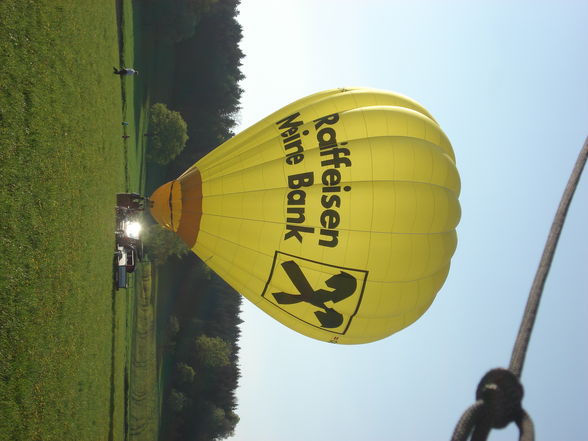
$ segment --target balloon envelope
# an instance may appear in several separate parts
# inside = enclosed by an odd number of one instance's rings
[[[302,99],[283,108],[224,143],[199,161],[177,179],[163,185],[151,195],[153,217],[163,226],[177,233],[199,257],[235,289],[271,316],[294,330],[313,338],[333,343],[356,344],[381,339],[411,324],[425,312],[446,279],[457,241],[455,229],[460,219],[460,181],[451,144],[432,116],[416,102],[399,94],[364,88],[350,88],[324,91]]]

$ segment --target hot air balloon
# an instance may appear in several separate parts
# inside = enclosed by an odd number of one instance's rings
[[[365,88],[347,88],[323,91],[297,101],[281,109],[219,146],[176,179],[158,188],[151,197],[151,214],[162,226],[177,233],[200,258],[236,290],[268,314],[292,329],[315,339],[338,344],[358,344],[379,340],[413,323],[427,310],[446,279],[457,242],[456,227],[460,218],[460,181],[451,144],[433,117],[420,104],[400,94]]]

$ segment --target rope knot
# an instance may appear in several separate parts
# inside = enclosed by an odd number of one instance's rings
[[[492,428],[505,428],[510,422],[517,421],[523,411],[521,402],[524,394],[523,388],[517,376],[508,369],[496,368],[487,372],[481,380],[477,388],[476,395],[476,400],[483,400],[485,411],[484,413],[488,423]]]

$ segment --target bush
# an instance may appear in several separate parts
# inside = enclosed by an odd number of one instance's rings
[[[143,239],[147,253],[152,261],[156,265],[163,265],[167,259],[172,256],[181,257],[190,251],[188,247],[181,239],[178,235],[162,227],[158,224],[153,224],[146,228],[143,234]]]
[[[162,103],[157,103],[151,106],[150,115],[149,132],[146,134],[150,137],[150,141],[147,154],[147,159],[157,164],[164,165],[172,161],[185,147],[188,139],[187,130],[187,125],[179,112],[168,109],[166,105]]]
[[[181,412],[187,404],[188,400],[184,394],[176,389],[172,389],[169,396],[169,404],[171,409],[175,412]]]
[[[217,367],[226,366],[230,363],[231,347],[230,343],[218,337],[209,337],[205,335],[198,336],[195,341],[196,345],[197,358],[204,366],[211,367]]]
[[[192,367],[185,363],[177,363],[176,366],[177,378],[180,383],[192,383],[194,379],[195,375],[195,371]]]

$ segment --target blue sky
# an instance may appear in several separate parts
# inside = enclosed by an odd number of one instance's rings
[[[588,131],[588,3],[580,1],[545,2],[497,1],[445,1],[301,0],[294,1],[242,0],[239,19],[243,27],[244,71],[241,130],[293,100],[324,89],[347,86],[366,86],[396,91],[416,99],[432,113],[452,142],[462,180],[462,219],[458,229],[459,243],[448,280],[427,313],[412,326],[380,342],[346,347],[311,340],[279,324],[244,300],[240,361],[242,376],[237,393],[241,420],[232,441],[357,441],[422,441],[449,439],[462,412],[472,403],[479,379],[492,367],[507,367],[529,289],[556,209],[571,170]],[[538,440],[584,440],[588,390],[588,295],[588,179],[584,177],[573,202],[546,287],[522,376],[525,393],[523,404],[533,418]],[[492,441],[517,439],[515,427],[492,432]]]

